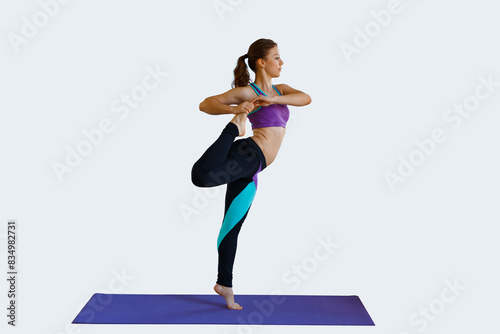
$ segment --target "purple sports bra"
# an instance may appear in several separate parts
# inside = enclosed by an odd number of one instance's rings
[[[279,104],[273,104],[264,107],[262,106],[250,113],[247,116],[250,121],[252,125],[252,129],[267,127],[286,127],[286,124],[289,118],[289,110],[287,105]],[[257,94],[267,96],[264,92],[261,91],[255,83],[250,83],[250,85]],[[280,96],[281,94],[273,84],[272,86]]]

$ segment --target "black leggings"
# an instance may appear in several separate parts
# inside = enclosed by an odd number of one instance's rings
[[[266,163],[264,155],[260,148],[252,138],[248,137],[244,139],[234,140],[238,135],[238,128],[234,123],[229,122],[218,138],[192,167],[192,183],[199,187],[210,187],[227,184],[224,217],[217,241],[218,257],[218,267],[217,284],[232,288],[232,272],[236,251],[238,234],[251,206],[257,187],[257,174],[266,168]]]

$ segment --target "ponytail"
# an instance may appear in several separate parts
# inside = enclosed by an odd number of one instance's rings
[[[234,70],[234,80],[232,83],[232,87],[241,87],[246,86],[248,85],[250,81],[250,77],[247,66],[245,62],[245,59],[249,57],[246,53],[245,55],[239,57],[237,63],[236,67]]]

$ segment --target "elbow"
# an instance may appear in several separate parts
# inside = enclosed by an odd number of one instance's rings
[[[207,99],[206,99],[200,103],[199,106],[199,110],[203,112],[208,113],[207,110]]]
[[[205,111],[204,109],[205,107],[206,99],[200,103],[199,106],[199,110],[201,111]]]
[[[306,95],[306,101],[305,105],[307,105],[311,103],[312,101],[311,97],[307,94]]]

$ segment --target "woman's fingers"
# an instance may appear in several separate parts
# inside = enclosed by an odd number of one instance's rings
[[[240,107],[242,112],[244,112],[248,115],[255,107],[261,106],[260,100],[262,99],[262,96],[257,96],[250,101],[246,101],[241,104]]]
[[[247,113],[251,112],[255,107],[254,102],[253,104],[253,99],[251,102],[247,102],[246,105],[246,109]]]
[[[271,104],[271,100],[266,96],[259,95],[250,101],[256,106],[267,106]]]

